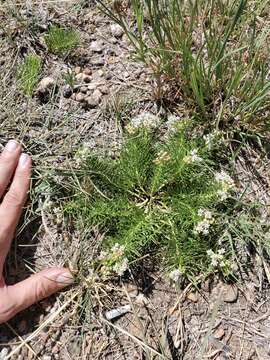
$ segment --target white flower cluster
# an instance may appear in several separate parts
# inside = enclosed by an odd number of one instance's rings
[[[236,187],[233,180],[226,172],[222,171],[220,173],[216,173],[215,175],[215,179],[217,183],[221,186],[221,189],[217,192],[221,200],[225,200],[227,199],[229,195],[229,191]]]
[[[190,154],[185,156],[183,159],[184,162],[188,164],[193,163],[197,163],[202,161],[203,159],[198,155],[198,151],[197,149],[193,149],[190,153]]]
[[[177,125],[179,124],[180,120],[180,118],[174,115],[169,115],[167,121],[167,127],[170,132],[173,133],[177,130]]]
[[[141,128],[145,128],[150,130],[158,127],[161,121],[159,117],[149,112],[144,112],[140,114],[132,119],[127,127],[127,131],[130,133],[134,133],[137,130]]]
[[[196,234],[200,234],[207,235],[209,234],[210,225],[214,223],[214,219],[212,214],[209,210],[203,209],[199,209],[198,211],[198,215],[203,219],[200,221],[199,221],[194,230],[195,235]]]
[[[213,146],[221,137],[221,132],[217,130],[216,130],[211,133],[204,135],[203,138],[205,142],[205,143],[209,150],[211,150]]]
[[[168,152],[166,151],[160,151],[158,154],[157,158],[156,158],[153,162],[158,165],[159,164],[169,161],[171,158]]]
[[[169,277],[173,282],[177,283],[180,279],[182,275],[182,274],[179,269],[176,269],[174,270],[169,273]]]
[[[88,145],[86,144],[85,144],[79,149],[78,150],[75,155],[76,164],[79,165],[80,165],[86,160],[90,153],[90,149]]]
[[[113,268],[112,268],[114,272],[118,274],[119,276],[123,276],[126,270],[127,272],[128,268],[128,260],[127,258],[123,258],[121,261],[114,264]]]
[[[99,261],[103,262],[103,272],[109,273],[109,269],[111,269],[120,276],[122,276],[127,269],[128,271],[128,259],[125,257],[123,257],[125,253],[125,246],[117,243],[109,250],[111,251],[101,251],[101,252],[98,258]]]
[[[212,250],[208,250],[207,253],[207,254],[210,258],[211,262],[211,266],[215,267],[221,267],[221,268],[225,267],[227,263],[225,259],[224,258],[225,250],[226,249],[222,248],[216,253]]]

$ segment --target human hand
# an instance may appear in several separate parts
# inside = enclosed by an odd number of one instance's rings
[[[27,154],[21,153],[21,147],[16,141],[10,140],[0,156],[0,324],[8,320],[20,311],[60,290],[74,281],[71,274],[66,268],[52,268],[42,271],[19,283],[10,286],[6,285],[3,273],[4,264],[14,233],[16,229],[29,188],[31,172],[31,158]],[[10,188],[6,191],[10,183]]]

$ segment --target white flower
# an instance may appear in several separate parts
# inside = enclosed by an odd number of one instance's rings
[[[215,175],[215,179],[217,183],[221,186],[221,189],[217,191],[217,193],[219,196],[221,200],[226,200],[228,197],[228,192],[235,188],[235,185],[233,180],[226,172],[222,171],[220,173],[216,173]]]
[[[226,172],[222,171],[220,173],[216,173],[215,176],[216,181],[222,185],[223,187],[227,187],[229,189],[233,188],[235,185],[233,180]]]
[[[228,192],[223,190],[218,190],[217,193],[219,197],[222,201],[226,200],[228,197]]]
[[[108,257],[108,253],[105,251],[101,251],[98,257],[98,260],[102,260],[101,261],[106,259]]]
[[[190,154],[184,157],[183,160],[184,162],[189,164],[192,163],[201,162],[203,159],[199,156],[198,155],[198,151],[197,149],[193,149],[190,153]]]
[[[79,165],[80,165],[86,160],[90,153],[90,149],[88,145],[87,144],[83,144],[83,146],[79,149],[78,150],[75,155],[76,164]]]
[[[181,277],[182,274],[181,273],[179,269],[174,269],[176,270],[171,271],[169,275],[169,277],[172,281],[177,282],[178,282]]]
[[[161,121],[159,117],[149,112],[144,112],[140,114],[132,119],[131,119],[130,123],[128,127],[128,131],[132,132],[133,131],[140,128],[154,129],[158,127]]]
[[[166,151],[160,151],[158,154],[157,158],[153,161],[156,164],[158,164],[169,161],[171,158],[168,152]]]
[[[211,220],[213,219],[213,215],[212,215],[211,211],[210,211],[206,209],[201,208],[198,210],[198,214],[201,218],[202,217],[206,220]]]
[[[122,276],[128,268],[128,259],[126,258],[122,258],[124,259],[121,262],[117,262],[113,267],[113,271],[119,275],[120,276]]]
[[[195,228],[194,232],[196,233],[194,234],[198,234],[202,233],[204,235],[208,235],[209,233],[209,229],[211,224],[208,220],[204,219],[205,220],[200,221]]]
[[[225,250],[226,249],[223,248],[219,249],[217,253],[216,253],[212,250],[211,249],[207,251],[207,255],[208,255],[211,261],[211,266],[217,268],[215,267],[219,267],[224,268],[228,263],[228,261],[224,259]]]
[[[111,248],[112,255],[115,257],[119,257],[123,256],[125,251],[125,246],[123,245],[121,245],[117,243]]]

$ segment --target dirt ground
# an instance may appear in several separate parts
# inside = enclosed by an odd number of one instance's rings
[[[127,118],[143,111],[149,111],[156,114],[163,110],[156,104],[151,88],[151,78],[145,69],[133,59],[125,35],[115,32],[112,22],[99,11],[94,1],[52,1],[42,2],[26,1],[20,6],[7,1],[0,4],[0,71],[0,144],[4,145],[8,139],[16,137],[24,144],[26,151],[32,154],[35,166],[31,202],[28,206],[6,267],[8,278],[11,283],[28,276],[32,272],[49,265],[69,265],[83,237],[89,237],[90,256],[95,256],[95,249],[100,239],[92,234],[73,234],[72,239],[55,220],[56,215],[46,210],[44,204],[54,198],[54,193],[63,179],[54,169],[70,169],[78,148],[83,145],[94,151],[115,150],[121,145],[122,128]],[[233,285],[224,284],[220,279],[212,278],[198,282],[197,288],[185,283],[177,288],[162,274],[162,270],[146,262],[131,275],[129,281],[104,284],[105,296],[102,289],[95,294],[91,290],[76,286],[27,310],[8,323],[0,326],[0,359],[40,359],[44,360],[107,359],[119,360],[130,359],[210,359],[265,360],[270,359],[270,330],[269,287],[262,271],[244,274],[241,281]],[[46,102],[38,94],[27,100],[21,93],[16,83],[16,66],[27,52],[35,52],[44,59],[42,78],[49,76],[57,81],[57,91],[52,101]],[[43,34],[51,23],[74,27],[80,33],[81,44],[71,57],[45,56]],[[63,77],[69,68],[76,74],[91,74],[87,82],[76,80],[76,92],[69,97],[65,93],[67,89]],[[106,320],[106,312],[126,305],[130,311],[112,321]],[[255,192],[265,195],[269,187],[257,175]],[[239,168],[239,175],[249,173],[252,178],[245,179],[247,183],[254,179],[253,173],[244,170],[247,166],[245,161]],[[96,102],[88,104],[79,95],[91,97],[96,90]],[[255,158],[248,157],[258,174],[262,167]],[[53,177],[56,185],[53,189],[48,184],[47,177]],[[83,311],[86,306],[85,301],[90,311]],[[254,269],[263,268],[260,263]]]

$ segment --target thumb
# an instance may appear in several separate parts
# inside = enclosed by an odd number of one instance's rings
[[[14,285],[8,287],[8,292],[11,300],[14,305],[14,315],[20,311],[25,309],[35,303],[47,297],[69,285],[71,285],[74,281],[72,276],[68,269],[62,268],[50,268],[33,275],[27,279],[20,282]]]

